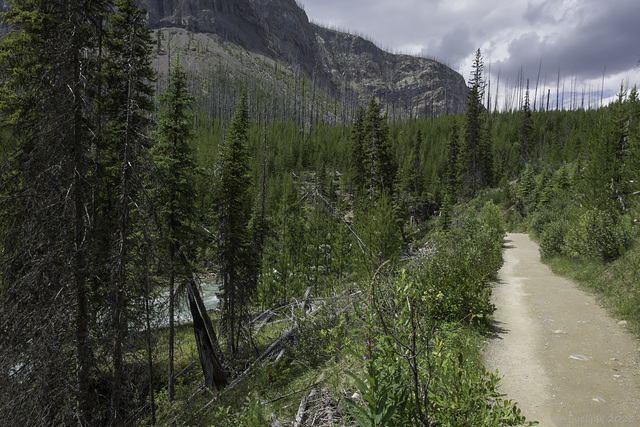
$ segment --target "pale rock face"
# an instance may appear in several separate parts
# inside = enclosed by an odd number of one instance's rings
[[[311,24],[305,12],[292,0],[140,0],[141,5],[147,9],[150,28],[179,27],[191,31],[217,34],[224,40],[239,44],[249,50],[290,64],[298,68],[319,86],[336,96],[342,96],[344,90],[364,104],[374,94],[379,100],[383,109],[391,114],[401,111],[407,116],[439,115],[445,113],[459,114],[465,111],[467,87],[464,78],[450,68],[436,61],[404,55],[396,55],[385,52],[361,37],[327,29]]]
[[[429,59],[387,53],[361,37],[327,29],[310,23],[306,14],[294,0],[137,0],[140,6],[147,11],[147,20],[150,28],[182,28],[194,33],[214,34],[222,40],[237,44],[255,53],[286,63],[299,70],[322,89],[339,99],[351,99],[365,105],[370,96],[376,95],[384,111],[395,117],[428,116],[446,113],[458,114],[466,110],[467,87],[463,76],[444,65]],[[0,0],[0,11],[6,10],[9,0]],[[9,29],[0,26],[0,35]]]

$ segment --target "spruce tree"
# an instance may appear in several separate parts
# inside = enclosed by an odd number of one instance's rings
[[[532,135],[533,131],[532,114],[530,107],[529,90],[529,82],[527,79],[527,83],[525,97],[521,113],[520,142],[520,166],[521,170],[524,170],[530,162],[532,146]]]
[[[141,12],[129,1],[60,1],[38,2],[17,0],[3,17],[14,29],[0,40],[0,81],[2,125],[12,133],[12,146],[2,150],[2,202],[0,210],[2,229],[0,321],[8,329],[0,353],[0,370],[5,371],[4,362],[16,367],[16,359],[25,369],[10,379],[11,395],[0,396],[14,424],[117,424],[124,416],[122,400],[132,401],[138,397],[121,391],[137,389],[124,386],[139,379],[123,376],[131,302],[144,294],[138,284],[145,281],[147,271],[140,260],[149,258],[150,245],[140,237],[144,222],[144,189],[150,168],[147,155],[152,71],[149,65],[148,32]],[[109,375],[112,387],[108,394],[97,390]],[[94,354],[110,354],[108,362],[96,364]],[[35,321],[41,313],[46,313],[47,323]]]
[[[177,278],[191,279],[193,267],[192,263],[197,246],[197,236],[195,225],[197,216],[195,192],[195,176],[196,168],[190,143],[193,136],[193,118],[191,110],[194,101],[188,91],[186,75],[179,62],[171,71],[169,84],[165,92],[159,96],[160,109],[156,134],[157,144],[153,153],[159,177],[157,192],[155,196],[159,211],[161,245],[168,270],[169,280],[169,365],[168,398],[172,402],[175,391],[175,379],[173,358],[174,342],[175,283]]]
[[[396,168],[392,153],[387,117],[382,115],[380,107],[372,95],[369,101],[364,120],[362,141],[364,146],[364,156],[363,158],[365,178],[365,185],[370,198],[375,198],[381,195],[386,190],[390,195],[393,190],[393,185],[396,173]]]
[[[365,119],[365,110],[361,106],[356,113],[351,136],[350,170],[351,178],[351,192],[358,194],[364,190],[366,172],[364,168],[365,162],[364,123]]]
[[[248,158],[248,139],[249,117],[246,96],[243,94],[231,121],[225,142],[221,149],[215,201],[218,213],[217,245],[222,285],[222,304],[223,320],[227,337],[228,350],[235,354],[238,348],[243,317],[255,290],[257,267],[253,259],[248,227],[252,205],[249,190],[251,184],[249,175]]]
[[[151,260],[150,232],[149,201],[146,195],[146,187],[152,168],[150,153],[151,140],[148,135],[151,124],[150,114],[153,109],[152,98],[154,73],[150,65],[151,39],[142,11],[130,0],[115,0],[114,11],[107,16],[101,75],[105,78],[102,84],[101,117],[105,122],[101,157],[105,172],[104,189],[97,195],[104,200],[103,214],[111,219],[102,220],[97,227],[105,227],[104,234],[112,239],[105,251],[112,259],[107,277],[113,278],[109,292],[112,296],[112,333],[107,335],[112,339],[112,382],[110,392],[110,423],[120,424],[125,416],[122,411],[121,399],[133,400],[136,396],[129,396],[122,391],[127,380],[124,376],[124,353],[128,329],[134,318],[144,313],[130,314],[136,301],[143,307],[142,301],[149,298],[148,293],[140,284],[149,282],[150,268],[141,260]],[[152,366],[148,374],[152,377]]]
[[[460,154],[459,126],[457,121],[454,121],[452,127],[451,133],[448,140],[447,149],[447,159],[446,163],[447,167],[446,190],[450,197],[451,204],[456,202],[460,188],[460,173],[461,175]]]
[[[466,196],[472,197],[479,190],[489,183],[490,179],[491,156],[484,121],[484,109],[482,103],[484,92],[484,81],[482,75],[484,65],[480,49],[478,49],[472,66],[473,68],[468,95],[467,110],[465,115],[464,148],[461,153],[463,160],[464,179],[463,188]]]
[[[636,195],[640,194],[640,180],[637,179],[637,171],[640,170],[640,98],[638,94],[638,90],[635,85],[630,92],[628,101],[629,109],[628,145],[624,155],[624,160],[622,168],[623,180],[627,184],[626,191],[626,195]]]
[[[92,196],[96,178],[91,169],[93,143],[98,127],[93,115],[96,107],[96,45],[102,17],[107,14],[108,2],[90,1],[57,1],[39,2],[15,0],[3,18],[13,29],[0,40],[0,107],[3,127],[8,128],[15,145],[3,165],[1,220],[2,226],[0,319],[3,329],[0,351],[0,372],[15,372],[4,380],[0,399],[3,403],[3,415],[16,425],[89,424],[98,412],[91,380],[95,339],[89,332],[94,313],[89,296],[100,282],[94,273],[102,270],[101,257],[95,256]]]
[[[423,142],[422,133],[419,129],[416,134],[415,140],[413,145],[412,156],[412,195],[415,201],[415,202],[419,204],[421,198],[422,192],[422,166],[421,151]]]

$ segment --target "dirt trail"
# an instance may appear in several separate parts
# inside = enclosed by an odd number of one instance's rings
[[[493,300],[497,308],[494,316],[496,332],[494,338],[489,341],[485,354],[485,366],[491,371],[498,369],[503,379],[500,391],[518,403],[528,420],[538,420],[541,426],[614,425],[640,426],[640,342],[596,303],[595,299],[577,288],[574,283],[553,274],[547,266],[541,263],[537,245],[525,234],[508,234],[505,241],[505,262],[499,273],[499,280],[494,289]]]

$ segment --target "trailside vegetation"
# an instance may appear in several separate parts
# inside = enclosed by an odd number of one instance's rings
[[[485,110],[482,54],[476,52],[466,115],[418,118],[390,123],[374,97],[365,105],[342,105],[310,89],[310,82],[300,75],[273,87],[273,94],[213,69],[210,81],[184,70],[178,61],[159,79],[151,68],[151,38],[142,21],[143,13],[129,0],[52,2],[16,0],[2,18],[14,29],[0,40],[0,211],[0,416],[21,425],[103,425],[152,424],[250,426],[287,422],[296,425],[518,425],[528,422],[514,402],[496,392],[500,374],[484,370],[478,348],[491,329],[491,283],[501,265],[504,230],[528,230],[538,237],[544,259],[593,264],[614,276],[613,266],[629,265],[616,292],[633,299],[638,276],[637,252],[640,151],[640,102],[637,89],[622,88],[616,101],[600,109],[532,110],[527,89],[516,111],[492,112]],[[205,312],[197,283],[204,274],[220,283],[219,306]],[[194,325],[175,323],[180,302],[188,301]],[[273,79],[288,79],[275,66]],[[214,93],[224,93],[224,102],[216,103]],[[284,97],[275,90],[283,86],[290,90]]]

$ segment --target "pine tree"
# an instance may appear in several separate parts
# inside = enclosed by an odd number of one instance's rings
[[[106,236],[112,236],[113,240],[106,252],[113,257],[112,266],[109,276],[113,278],[112,339],[112,373],[110,422],[117,425],[123,421],[121,402],[123,396],[124,372],[124,350],[127,330],[133,318],[128,315],[132,309],[131,304],[136,297],[139,301],[150,298],[140,284],[149,282],[149,266],[140,261],[151,258],[147,224],[151,222],[147,211],[142,209],[148,205],[145,188],[152,168],[149,150],[151,141],[148,135],[151,124],[150,113],[153,109],[151,101],[154,73],[150,65],[151,39],[142,11],[130,0],[115,0],[113,13],[108,14],[103,47],[102,89],[101,116],[106,122],[104,126],[106,144],[102,145],[102,155],[109,178],[104,181],[105,187],[98,195],[104,199],[112,197],[108,204],[113,212],[104,209],[103,214],[112,218],[115,223],[103,231]],[[112,221],[100,221],[101,226],[110,226]],[[152,377],[152,366],[148,373]]]
[[[532,121],[532,115],[530,107],[529,90],[529,81],[527,80],[526,92],[521,114],[520,141],[520,164],[521,170],[525,169],[529,163],[531,155],[533,126]]]
[[[283,176],[280,186],[281,191],[279,202],[272,215],[270,234],[265,248],[260,283],[260,294],[261,302],[268,306],[278,303],[286,303],[294,294],[299,293],[302,281],[300,277],[304,243],[304,222],[301,197],[290,174]]]
[[[14,423],[22,425],[78,423],[82,425],[90,424],[95,412],[91,381],[94,339],[89,333],[92,311],[89,297],[92,287],[99,286],[94,273],[101,270],[100,259],[93,252],[92,188],[96,177],[91,173],[93,139],[98,129],[94,119],[96,76],[95,46],[102,16],[107,15],[107,2],[89,1],[59,1],[39,2],[15,0],[3,18],[14,29],[0,41],[0,107],[3,123],[9,127],[16,148],[3,164],[1,220],[2,226],[2,288],[0,304],[0,322],[3,326],[3,338],[0,347],[0,371],[6,372],[21,368],[3,384],[0,399],[6,409],[4,415]]]
[[[382,116],[379,104],[376,102],[375,97],[372,96],[369,101],[364,120],[363,133],[362,140],[364,148],[364,157],[363,158],[365,178],[365,185],[370,198],[376,198],[386,190],[391,195],[396,172],[396,168],[392,154],[391,143],[389,136],[389,128],[386,116]]]
[[[637,176],[637,171],[640,170],[640,98],[638,94],[638,90],[635,85],[630,92],[628,101],[629,105],[629,110],[628,145],[624,155],[623,170],[623,181],[627,184],[626,191],[627,194],[639,194],[640,186],[640,181]]]
[[[365,118],[365,110],[361,106],[356,113],[351,138],[351,151],[350,162],[351,184],[351,191],[357,194],[363,191],[365,183],[365,178],[366,172],[364,168],[365,162],[364,124]]]
[[[221,151],[216,194],[216,202],[218,213],[217,245],[219,252],[218,257],[222,282],[222,297],[223,319],[227,336],[228,350],[232,353],[237,353],[242,325],[242,317],[252,298],[255,290],[257,269],[251,253],[251,241],[248,231],[249,218],[252,205],[249,192],[250,182],[248,163],[248,140],[249,116],[246,96],[243,94],[231,122],[226,139]]]
[[[160,210],[159,215],[161,227],[161,245],[169,270],[169,367],[168,398],[172,402],[175,391],[175,379],[173,357],[174,341],[175,278],[191,278],[193,267],[192,263],[198,240],[195,225],[197,215],[195,193],[195,175],[196,169],[190,144],[193,133],[192,125],[193,121],[190,110],[194,102],[188,91],[186,75],[179,62],[171,71],[169,84],[165,92],[159,96],[160,110],[156,135],[157,143],[153,153],[160,180],[156,196],[156,202]]]
[[[465,116],[464,148],[462,152],[464,172],[464,181],[463,186],[467,196],[472,196],[490,182],[490,175],[491,159],[484,121],[484,111],[482,103],[484,92],[484,81],[482,75],[484,66],[480,49],[478,49],[472,66],[473,68],[468,95],[467,110]]]
[[[448,141],[447,152],[447,170],[446,189],[452,203],[457,199],[460,188],[460,153],[459,130],[458,122],[454,121]]]
[[[363,245],[362,250],[359,254],[360,258],[359,266],[361,274],[365,277],[371,278],[378,267],[385,261],[391,261],[392,266],[398,260],[402,246],[401,223],[393,198],[385,191],[373,200],[364,199],[355,206],[355,215],[353,228],[356,234],[360,238]]]
[[[412,195],[418,204],[420,200],[422,195],[422,166],[421,151],[423,142],[422,133],[419,129],[416,134],[415,140],[413,145],[412,156],[412,190]]]

